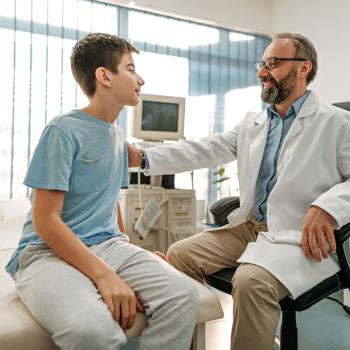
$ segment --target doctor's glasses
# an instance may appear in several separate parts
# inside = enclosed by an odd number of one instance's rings
[[[278,67],[279,63],[279,61],[308,61],[308,59],[302,58],[293,58],[275,57],[271,57],[264,61],[259,62],[255,64],[256,69],[258,72],[263,68],[264,68],[269,71],[270,71]]]

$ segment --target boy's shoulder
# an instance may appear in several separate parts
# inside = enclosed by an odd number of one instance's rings
[[[47,124],[44,132],[51,130],[58,130],[60,134],[72,140],[80,139],[83,140],[92,132],[96,133],[96,125],[88,120],[80,110],[73,110],[69,112],[55,117]]]
[[[74,110],[69,112],[55,117],[48,123],[47,127],[55,127],[64,131],[71,128],[71,127],[76,125],[79,120],[78,115],[79,117],[79,110]]]

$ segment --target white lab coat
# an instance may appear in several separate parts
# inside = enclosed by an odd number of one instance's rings
[[[269,197],[267,204],[267,218],[268,232],[261,232],[256,242],[248,244],[247,248],[238,261],[242,263],[249,263],[258,265],[269,271],[287,287],[294,299],[340,269],[336,259],[333,255],[319,262],[307,259],[301,248],[301,230],[304,217],[310,205],[315,205],[321,207],[334,217],[337,229],[350,221],[350,113],[335,107],[321,100],[311,92],[302,106],[286,137],[281,149],[277,165],[277,181]],[[237,159],[241,207],[228,227],[233,227],[247,220],[252,208],[255,188],[266,141],[269,125],[266,110],[260,113],[248,113],[243,121],[232,130],[227,132],[202,139],[198,142],[186,141],[170,146],[162,146],[151,148],[146,151],[150,169],[144,172],[151,175],[176,173],[198,168],[218,166]]]

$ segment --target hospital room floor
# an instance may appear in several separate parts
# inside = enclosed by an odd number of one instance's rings
[[[299,350],[350,350],[350,316],[343,311],[340,305],[333,301],[326,299],[303,312],[297,313],[298,337]],[[218,292],[221,303],[224,311],[224,315],[223,319],[207,322],[206,333],[206,342],[207,346],[206,350],[230,350],[230,337],[232,321],[232,305],[231,296],[220,292]],[[342,300],[342,293],[336,293],[333,297]],[[278,345],[275,349],[279,349]]]

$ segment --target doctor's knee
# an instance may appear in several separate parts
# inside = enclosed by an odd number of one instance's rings
[[[188,261],[189,253],[188,245],[186,244],[186,240],[181,241],[176,242],[170,246],[167,252],[167,256],[171,265],[180,270],[181,270],[180,266]]]

